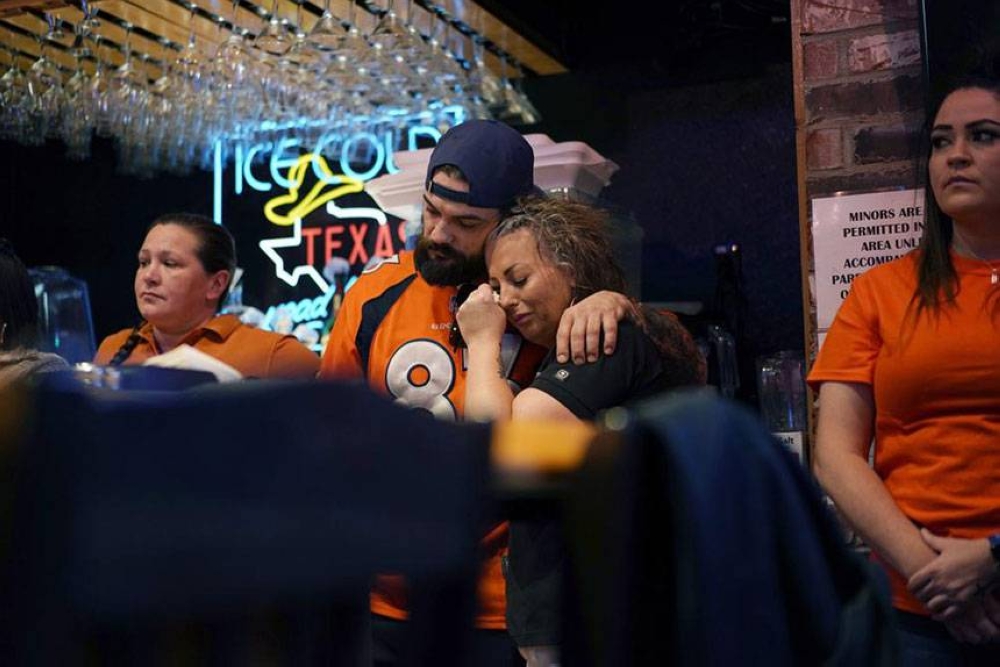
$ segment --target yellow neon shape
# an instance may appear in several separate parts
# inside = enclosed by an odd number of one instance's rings
[[[362,192],[364,186],[361,180],[338,174],[334,175],[323,155],[309,153],[301,156],[289,170],[288,179],[292,184],[287,193],[276,196],[267,202],[264,207],[265,217],[276,226],[292,226],[296,219],[302,219],[311,212],[329,201],[347,194]],[[307,167],[314,162],[318,165],[326,178],[341,184],[330,191],[322,192],[323,188],[331,183],[321,179],[301,201],[296,202],[305,178]],[[276,212],[277,207],[287,204],[295,204],[285,215]]]

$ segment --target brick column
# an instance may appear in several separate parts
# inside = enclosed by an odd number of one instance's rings
[[[801,251],[804,303],[806,361],[814,359],[816,347],[810,200],[837,192],[866,192],[893,187],[912,188],[922,186],[918,151],[923,119],[924,91],[919,29],[920,8],[918,0],[792,0],[793,65]]]

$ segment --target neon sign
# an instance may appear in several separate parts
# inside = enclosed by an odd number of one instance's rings
[[[249,144],[236,142],[233,147],[233,188],[235,195],[243,194],[245,186],[259,192],[271,192],[276,187],[287,189],[293,185],[292,177],[286,176],[304,154],[322,155],[325,159],[336,158],[339,174],[362,182],[372,179],[384,170],[391,174],[399,171],[394,161],[394,151],[399,150],[415,150],[423,143],[435,143],[440,139],[441,131],[435,127],[423,125],[410,127],[405,130],[405,139],[400,139],[397,131],[387,128],[379,133],[361,132],[345,136],[338,132],[324,133],[313,145],[308,146],[298,137],[286,136],[274,141],[263,141]],[[453,113],[449,126],[465,120],[464,113]],[[314,165],[315,177],[321,181],[329,176],[330,172],[323,173]],[[216,200],[221,198],[221,182],[217,185]],[[274,129],[265,123],[261,129]],[[221,170],[217,159],[216,174]],[[216,154],[221,155],[221,145]]]
[[[288,190],[287,194],[279,195],[268,201],[264,208],[265,217],[276,226],[287,226],[299,221],[315,209],[330,201],[346,194],[363,191],[363,181],[341,175],[334,175],[330,170],[326,160],[323,156],[314,153],[310,153],[300,157],[290,166],[288,179],[284,183]],[[318,181],[304,198],[299,199],[299,193],[304,183],[306,171],[310,166],[317,175]],[[287,205],[292,205],[286,212],[282,213],[277,209]],[[328,185],[338,186],[331,190],[324,192]]]
[[[340,297],[356,280],[355,275],[374,261],[392,256],[406,245],[406,222],[391,218],[376,206],[356,205],[364,190],[364,182],[384,172],[395,173],[394,149],[412,150],[436,143],[442,133],[436,126],[408,126],[404,133],[390,128],[377,132],[360,132],[346,137],[335,132],[324,133],[305,151],[306,140],[290,133],[271,141],[232,144],[231,181],[225,177],[222,145],[216,147],[214,183],[215,222],[223,222],[223,188],[231,187],[230,196],[268,196],[261,208],[261,215],[279,235],[260,239],[256,242],[272,280],[299,295],[276,303],[250,304],[260,311],[257,327],[295,334],[319,352],[332,319],[330,310],[339,306]],[[350,265],[351,276],[331,273],[332,262]],[[450,126],[464,120],[464,110],[458,109]],[[261,130],[282,130],[265,124]],[[348,197],[352,204],[338,201]]]

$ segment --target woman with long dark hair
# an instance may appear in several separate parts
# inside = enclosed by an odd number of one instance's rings
[[[927,171],[925,226],[919,249],[857,277],[827,336],[808,380],[819,392],[819,417],[813,465],[819,481],[888,572],[902,637],[903,664],[1000,664],[1000,337],[1000,81],[972,78],[953,86],[933,114]],[[874,441],[874,466],[868,463]]]
[[[136,303],[143,320],[133,328],[121,331],[106,338],[95,355],[95,363],[113,365],[137,364],[182,345],[189,345],[233,367],[245,377],[312,378],[318,370],[319,358],[293,337],[260,330],[244,325],[235,315],[218,315],[236,265],[235,245],[232,236],[225,228],[202,216],[188,213],[177,213],[160,216],[150,226],[139,253],[134,285]]]

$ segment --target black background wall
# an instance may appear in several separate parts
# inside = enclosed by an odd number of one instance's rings
[[[720,283],[715,246],[736,243],[741,248],[742,262],[740,324],[741,397],[751,400],[755,394],[753,368],[755,357],[778,350],[803,348],[803,317],[797,211],[796,174],[790,64],[707,68],[660,75],[646,72],[565,75],[528,80],[524,88],[542,111],[544,121],[527,129],[550,135],[555,141],[582,140],[621,167],[602,194],[603,203],[628,211],[643,230],[641,297],[647,301],[695,301],[704,306],[701,316],[686,321],[697,331],[707,322],[731,322],[735,305],[722,294],[728,286]]]
[[[779,64],[743,71],[735,61],[733,68],[688,69],[683,76],[657,77],[627,69],[527,79],[524,88],[544,116],[538,125],[519,127],[524,132],[543,132],[556,141],[584,141],[621,167],[603,193],[604,203],[628,213],[643,230],[641,297],[648,301],[702,301],[702,321],[726,316],[717,305],[717,262],[712,250],[717,244],[738,243],[742,250],[743,317],[740,350],[745,397],[752,395],[754,356],[775,350],[802,347],[802,298],[800,286],[790,65]],[[3,141],[0,146],[0,233],[11,240],[27,265],[60,265],[89,283],[97,340],[135,320],[132,286],[135,256],[147,223],[162,212],[184,210],[211,214],[211,176],[208,172],[143,180],[117,174],[113,149],[106,141],[95,144],[93,159],[78,163],[65,160],[59,142],[35,149]],[[246,238],[238,248],[244,260],[261,252]],[[239,221],[229,221],[231,230],[240,238]]]
[[[937,98],[944,93],[954,80],[970,73],[997,76],[1000,72],[1000,4],[992,0],[964,0],[960,3],[954,3],[947,0],[924,0],[921,4],[922,16],[921,30],[924,43],[924,57],[925,73],[929,82],[929,104],[933,105]]]
[[[158,215],[170,211],[189,211],[212,215],[211,173],[199,171],[187,177],[163,176],[148,180],[118,174],[113,145],[107,139],[94,142],[92,159],[78,162],[66,160],[62,142],[52,141],[41,147],[28,147],[8,141],[0,144],[0,233],[11,241],[22,260],[29,266],[53,265],[62,267],[88,283],[97,341],[109,333],[133,324],[137,316],[132,285],[137,253],[148,223]]]

